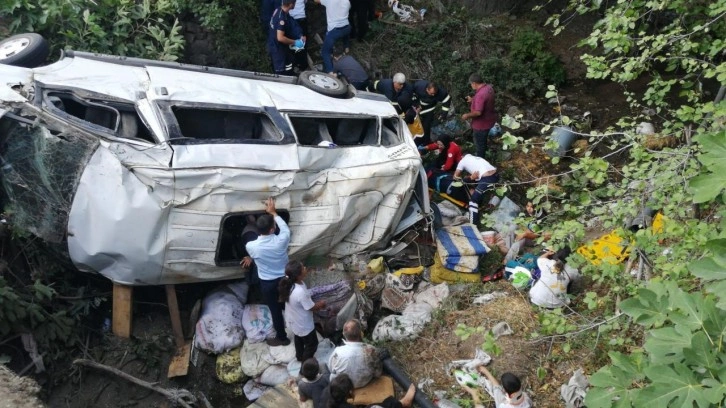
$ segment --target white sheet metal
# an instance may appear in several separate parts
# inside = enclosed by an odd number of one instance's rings
[[[27,99],[11,88],[13,87],[29,83],[32,79],[32,71],[31,69],[0,64],[0,102],[25,102]]]
[[[133,285],[158,284],[164,255],[169,208],[160,206],[153,194],[149,194],[149,189],[107,149],[101,146],[92,157],[83,174],[76,192],[69,217],[68,234],[68,246],[71,259],[80,270],[99,272],[116,282]]]
[[[91,91],[103,95],[107,95],[130,101],[137,101],[139,90],[144,90],[148,85],[148,76],[144,68],[128,66],[80,58],[64,58],[58,62],[41,68],[34,69],[34,79],[42,82],[50,87],[71,87]]]
[[[361,114],[390,116],[392,109],[390,104],[361,98],[341,99],[327,97],[302,86],[275,82],[223,76],[209,73],[202,73],[158,67],[146,67],[154,89],[166,88],[168,96],[156,95],[157,98],[179,101],[258,108],[262,106],[273,106],[282,111],[303,111],[351,114]]]

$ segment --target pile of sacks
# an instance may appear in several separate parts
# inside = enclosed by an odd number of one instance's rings
[[[195,328],[194,346],[199,349],[217,355],[216,366],[217,377],[223,382],[228,384],[237,383],[247,380],[243,389],[248,400],[253,401],[258,398],[270,387],[285,383],[289,378],[299,375],[300,363],[296,360],[294,344],[286,346],[270,347],[265,340],[276,336],[269,307],[261,304],[247,304],[249,287],[246,282],[239,282],[224,285],[210,292],[204,299],[201,314]],[[353,288],[348,280],[326,285],[322,285],[311,288],[311,295],[314,300],[326,299],[327,309],[315,313],[314,317],[317,324],[332,331],[340,330],[346,320],[355,317],[365,321],[372,310],[372,302]],[[320,342],[315,357],[322,363],[327,362],[335,346],[331,341],[319,335]],[[288,338],[293,338],[292,333],[288,332]]]

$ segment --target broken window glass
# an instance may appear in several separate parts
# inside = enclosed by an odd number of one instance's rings
[[[93,129],[103,131],[118,137],[128,139],[139,139],[153,143],[157,142],[138,114],[133,104],[114,101],[97,100],[79,97],[71,92],[57,91],[50,91],[45,93],[45,105],[57,114],[60,112],[62,116],[68,115],[70,118],[80,120],[84,125],[89,126]]]
[[[12,120],[0,119],[0,159],[2,179],[6,201],[4,210],[12,217],[12,223],[20,231],[28,231],[49,242],[59,244],[65,241],[69,215],[76,189],[86,164],[99,145],[99,140],[76,132],[53,134],[46,128],[41,126],[33,127],[24,125]],[[66,251],[67,247],[60,246],[59,250]]]
[[[259,233],[255,224],[258,217],[265,212],[246,212],[244,213],[231,213],[224,216],[221,223],[219,242],[215,258],[215,262],[217,266],[235,266],[239,264],[244,257],[248,255],[245,246],[247,242],[257,239]],[[286,210],[277,210],[278,214],[287,223],[290,217]],[[277,235],[279,232],[279,226],[276,230]]]
[[[320,146],[327,147],[331,143],[340,146],[353,146],[362,145],[375,146],[379,145],[377,118],[373,117],[321,117],[299,116],[290,116],[290,120],[297,136],[298,144],[309,146]]]
[[[400,127],[400,119],[396,117],[394,118],[382,118],[381,141],[381,145],[386,147],[398,145],[402,142]]]
[[[278,142],[282,141],[282,134],[274,125],[268,116],[260,112],[194,108],[177,106],[173,106],[172,111],[179,126],[180,136],[185,139],[190,139],[204,140],[212,142],[242,142],[253,143],[257,141]]]

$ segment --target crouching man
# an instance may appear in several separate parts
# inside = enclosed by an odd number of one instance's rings
[[[470,154],[467,154],[459,163],[454,174],[454,180],[462,179],[462,174],[465,172],[470,174],[462,180],[466,183],[477,183],[470,196],[469,209],[469,221],[478,226],[480,222],[479,206],[487,189],[498,181],[497,169],[484,159]]]
[[[337,375],[346,374],[351,379],[355,388],[360,388],[365,386],[375,378],[381,376],[383,367],[382,368],[381,353],[374,346],[364,343],[361,324],[357,319],[351,319],[345,323],[343,329],[344,345],[337,347],[333,352],[329,360],[328,364],[331,375],[330,378],[331,382]]]

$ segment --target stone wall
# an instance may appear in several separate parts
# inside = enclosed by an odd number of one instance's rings
[[[187,21],[182,21],[183,33],[186,43],[185,51],[183,58],[183,62],[197,65],[210,66],[224,66],[215,48],[214,39],[213,34],[205,30],[198,22],[191,20]]]

